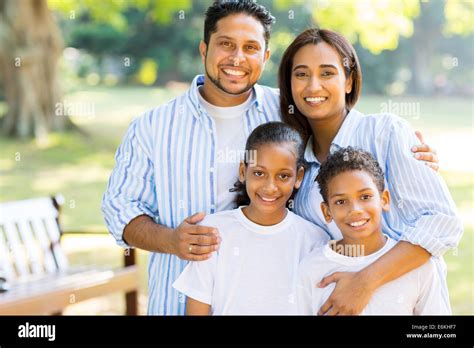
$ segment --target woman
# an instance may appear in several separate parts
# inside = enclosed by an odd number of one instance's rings
[[[335,315],[340,314],[360,314],[377,288],[424,264],[433,255],[441,276],[446,276],[446,267],[441,255],[448,249],[457,245],[462,234],[462,224],[457,215],[455,206],[446,186],[437,173],[413,158],[409,147],[418,141],[407,122],[393,115],[364,115],[353,108],[359,98],[362,82],[361,70],[355,50],[343,36],[329,30],[309,29],[299,35],[284,53],[279,70],[280,103],[284,121],[300,130],[307,143],[305,159],[308,163],[308,169],[294,203],[294,209],[296,213],[322,227],[335,239],[341,239],[340,231],[333,224],[327,225],[320,209],[321,196],[315,179],[321,165],[329,154],[342,147],[351,146],[360,148],[373,154],[386,173],[387,186],[394,198],[395,205],[383,217],[383,230],[399,242],[394,248],[371,265],[356,273],[334,273],[324,278],[318,286],[325,286],[333,282],[337,283],[333,292],[317,314]]]

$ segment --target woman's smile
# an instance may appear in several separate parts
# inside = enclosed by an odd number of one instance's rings
[[[346,92],[350,90],[350,80],[346,78],[341,58],[335,49],[325,42],[316,44],[309,44],[299,49],[294,56],[291,79],[292,93],[293,99],[299,111],[306,117],[311,120],[320,120],[334,116],[343,116],[345,108],[345,100]]]
[[[328,97],[305,97],[304,99],[307,104],[312,107],[316,107],[327,101]]]

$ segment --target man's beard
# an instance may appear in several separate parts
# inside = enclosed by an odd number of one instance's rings
[[[234,92],[230,91],[224,87],[221,83],[219,78],[215,78],[210,75],[207,69],[207,57],[206,55],[205,67],[206,77],[218,88],[224,92],[231,95],[240,95],[245,93],[250,90],[253,86],[255,84],[250,84],[250,83],[241,90],[237,92]]]

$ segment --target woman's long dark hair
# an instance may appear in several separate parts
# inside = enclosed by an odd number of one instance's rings
[[[255,128],[248,138],[246,144],[244,162],[246,168],[256,158],[251,154],[256,152],[259,147],[265,144],[291,144],[293,147],[293,151],[297,160],[297,170],[302,167],[305,168],[304,156],[305,144],[300,133],[294,128],[282,122],[268,122]],[[240,182],[239,180],[234,184],[234,188],[230,189],[230,192],[238,192],[235,202],[237,207],[250,204],[250,198],[247,193],[245,182]],[[292,200],[296,192],[296,188],[287,203]]]
[[[313,28],[305,31],[298,35],[286,50],[283,56],[279,67],[278,78],[280,93],[280,105],[283,121],[300,131],[306,144],[311,134],[311,129],[307,119],[297,108],[292,97],[291,86],[291,77],[294,57],[301,48],[309,44],[317,45],[323,41],[335,49],[339,54],[341,58],[341,62],[345,72],[346,79],[352,76],[352,89],[350,93],[346,94],[345,102],[347,111],[351,110],[359,98],[361,92],[362,82],[362,74],[357,54],[351,43],[341,35],[333,31],[323,29]]]

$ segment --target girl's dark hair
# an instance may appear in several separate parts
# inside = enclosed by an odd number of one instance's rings
[[[267,48],[271,33],[272,24],[275,22],[275,18],[271,14],[264,6],[258,4],[254,1],[250,0],[217,0],[208,8],[205,15],[204,30],[204,41],[208,46],[211,34],[217,31],[217,22],[221,19],[234,14],[243,13],[253,17],[261,23],[264,29],[265,48]]]
[[[321,195],[322,195],[324,202],[328,203],[328,186],[331,179],[344,172],[359,170],[367,172],[373,179],[373,180],[381,194],[384,190],[385,185],[384,180],[384,172],[375,158],[371,153],[348,146],[350,147],[342,148],[328,156],[327,160],[322,164],[318,176],[315,178],[319,185]]]
[[[291,125],[300,131],[305,142],[309,139],[311,132],[308,120],[297,108],[292,97],[291,86],[291,79],[294,56],[303,47],[310,44],[316,45],[322,42],[326,43],[332,47],[337,51],[341,58],[342,65],[344,69],[346,78],[352,77],[352,89],[350,93],[346,94],[345,100],[347,112],[353,108],[360,96],[362,84],[362,73],[357,54],[353,46],[342,35],[330,30],[316,28],[312,28],[305,31],[298,35],[286,50],[283,56],[279,67],[278,78],[280,93],[280,105],[283,121]]]
[[[294,128],[282,122],[267,122],[255,128],[248,138],[246,142],[244,162],[246,167],[257,158],[252,154],[255,154],[259,147],[265,144],[282,144],[287,143],[292,144],[294,154],[297,160],[297,168],[305,167],[304,157],[305,145],[300,133]],[[234,184],[234,188],[230,189],[230,192],[238,192],[235,202],[237,207],[250,204],[250,199],[247,193],[245,182],[240,182],[239,180]],[[293,198],[297,190],[295,189],[288,202]]]

